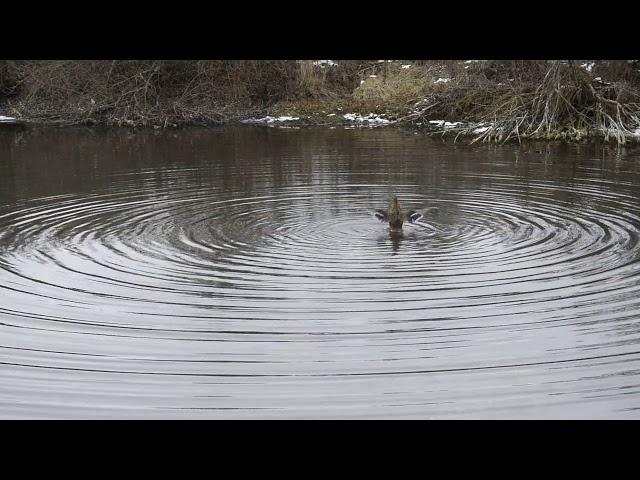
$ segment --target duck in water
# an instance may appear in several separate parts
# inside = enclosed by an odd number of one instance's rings
[[[423,215],[415,210],[412,210],[406,213],[401,212],[397,196],[394,195],[389,206],[388,210],[377,209],[375,212],[375,216],[381,221],[386,222],[388,221],[392,232],[401,232],[404,220],[410,223],[414,223],[421,219]]]

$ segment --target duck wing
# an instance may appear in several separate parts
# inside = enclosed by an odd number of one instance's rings
[[[388,216],[387,211],[380,209],[376,209],[374,214],[379,220],[384,222],[387,221],[388,221]]]
[[[417,222],[419,220],[423,217],[423,213],[414,210],[410,210],[406,215],[406,218],[408,222],[413,223]]]

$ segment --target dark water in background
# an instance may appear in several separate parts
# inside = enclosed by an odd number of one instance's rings
[[[0,418],[640,418],[640,151],[591,146],[462,146],[391,129],[335,130],[279,130],[247,127],[150,132],[71,130],[0,130]],[[407,225],[403,238],[392,238],[370,211],[387,205],[391,193],[398,194],[402,207],[435,207],[424,219],[431,228]]]

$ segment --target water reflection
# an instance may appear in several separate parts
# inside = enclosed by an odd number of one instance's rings
[[[637,417],[640,326],[640,163],[637,149],[581,145],[453,145],[399,130],[283,130],[260,128],[220,128],[149,132],[85,129],[0,131],[0,335],[1,417],[220,417],[224,418],[423,417]],[[398,234],[372,216],[371,207],[385,205],[395,193],[403,206],[430,208],[421,225],[408,225]]]

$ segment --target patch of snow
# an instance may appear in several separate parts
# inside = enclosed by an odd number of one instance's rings
[[[377,75],[371,74],[373,75],[369,75],[369,78],[377,78]]]
[[[337,115],[334,113],[331,113],[329,114],[326,115],[330,117]]]
[[[439,78],[434,82],[435,84],[442,83],[447,83],[452,80],[449,78]]]
[[[600,128],[599,131],[604,134],[607,135],[614,137],[619,133],[619,131],[615,129],[609,128]],[[638,137],[640,140],[640,127],[639,127],[632,131],[628,131],[628,134],[633,137]]]
[[[581,65],[581,67],[586,69],[585,70],[590,73],[595,64],[595,62],[590,62],[592,63],[585,63]]]
[[[598,81],[602,81],[602,78],[601,77],[597,77],[593,80]]]
[[[286,116],[282,116],[277,118],[276,117],[275,121],[282,122],[289,121],[293,121],[301,119],[298,117]]]
[[[367,116],[362,116],[358,114],[352,113],[348,113],[343,115],[344,119],[350,122],[356,123],[377,124],[381,125],[384,124],[388,124],[390,123],[389,119],[383,118],[383,115],[378,115],[371,113]]]
[[[491,127],[487,126],[483,126],[485,127],[479,127],[473,130],[472,133],[482,133],[489,129]]]
[[[413,65],[409,64],[403,64],[402,66],[401,64],[401,69],[407,69],[411,67]]]
[[[318,61],[314,61],[313,64],[315,66],[320,66],[318,67],[323,68],[326,66],[332,67],[337,65],[337,63],[331,60],[316,60]]]
[[[281,123],[291,121],[295,121],[301,119],[298,117],[286,116],[276,117],[266,116],[262,118],[253,118],[247,119],[242,121],[242,123],[251,124],[266,124]]]
[[[445,129],[458,127],[459,126],[463,125],[463,122],[447,122],[443,120],[432,120],[428,123],[442,127],[446,128]]]
[[[361,80],[360,82],[360,86],[361,85],[365,83],[365,80]]]
[[[481,61],[479,60],[467,60],[463,62],[466,64],[477,63]]]
[[[0,122],[15,122],[16,120],[16,119],[12,117],[4,116],[0,115]]]

